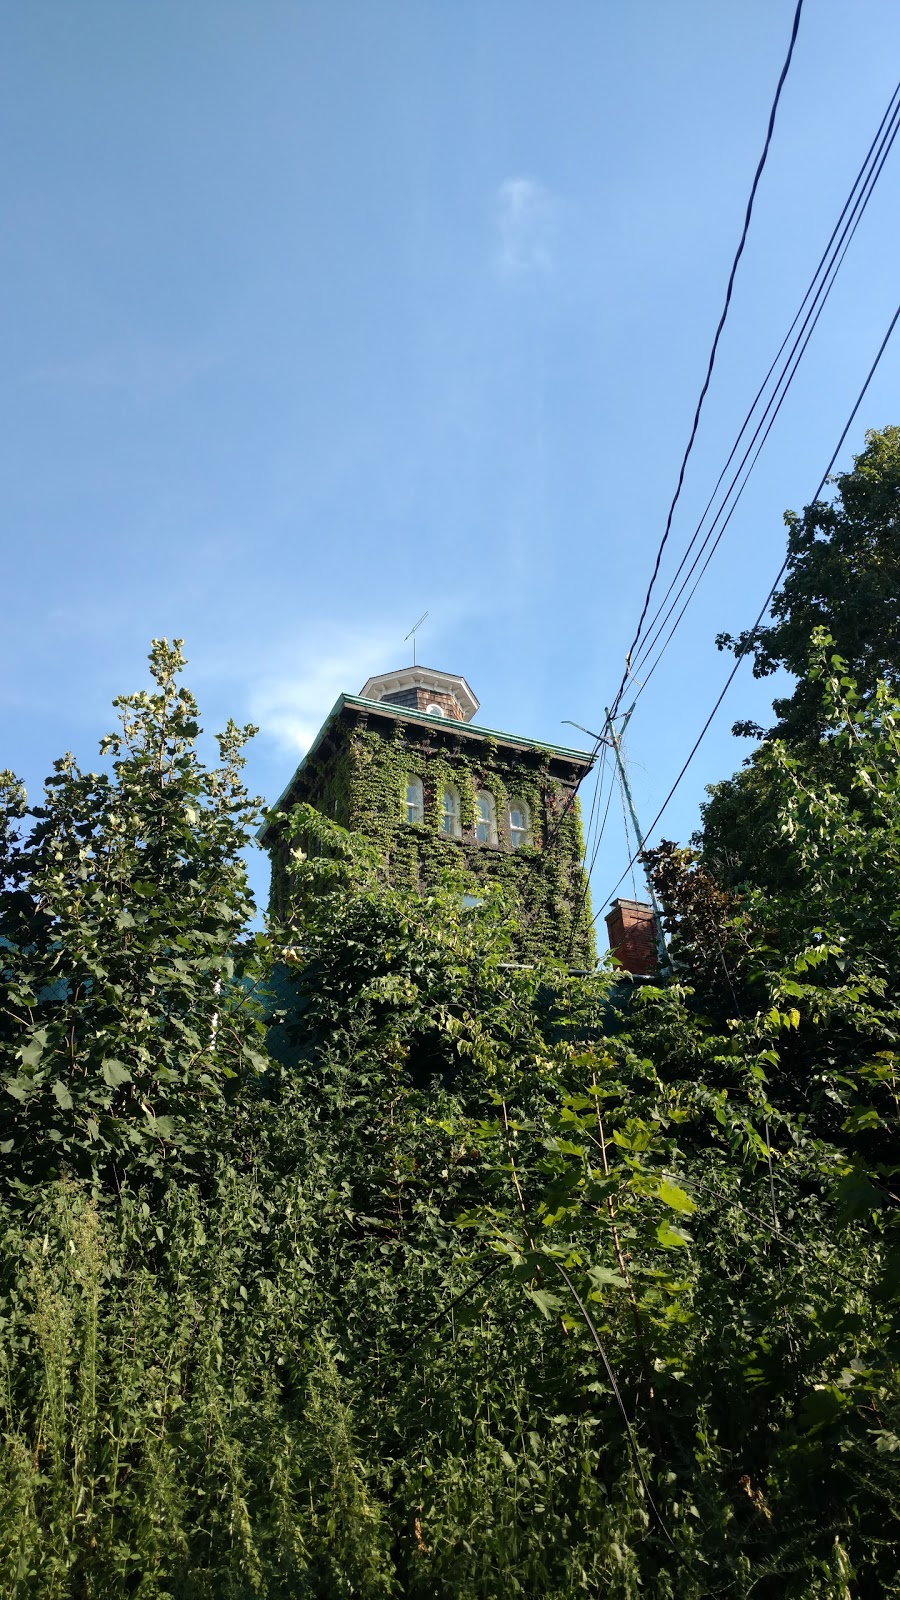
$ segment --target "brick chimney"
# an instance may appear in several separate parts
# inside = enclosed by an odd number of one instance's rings
[[[659,965],[656,924],[653,909],[649,904],[630,899],[619,898],[614,900],[606,918],[609,948],[616,956],[621,965],[634,976],[648,976],[657,973]]]

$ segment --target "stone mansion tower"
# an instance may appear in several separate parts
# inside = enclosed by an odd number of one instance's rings
[[[521,957],[554,955],[580,968],[594,964],[594,942],[589,899],[582,864],[582,833],[576,789],[593,762],[589,753],[485,728],[472,721],[480,705],[463,677],[417,665],[369,678],[359,695],[341,694],[274,810],[283,811],[302,801],[382,846],[391,883],[415,892],[426,888],[447,865],[468,870],[476,892],[478,882],[500,879],[520,905],[524,929]],[[288,910],[287,848],[275,818],[259,834],[272,859],[272,908],[279,914]]]

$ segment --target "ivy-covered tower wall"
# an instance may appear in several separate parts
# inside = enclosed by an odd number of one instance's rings
[[[466,871],[476,885],[499,880],[519,910],[523,931],[519,955],[524,960],[554,955],[577,967],[593,965],[595,952],[589,893],[583,869],[583,842],[576,788],[591,762],[587,753],[541,744],[403,706],[343,695],[279,803],[282,812],[302,801],[381,846],[391,883],[421,894],[448,868]],[[281,917],[290,912],[289,854],[275,822],[261,836],[272,856],[272,911]],[[490,809],[491,825],[478,831],[479,798]],[[416,820],[410,820],[410,782],[419,805]],[[447,794],[452,794],[455,812],[447,829]],[[514,835],[511,820],[526,823],[526,831]]]

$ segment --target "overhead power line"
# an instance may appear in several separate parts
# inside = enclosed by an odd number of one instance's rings
[[[585,841],[584,854],[585,860],[590,849],[595,824],[602,795],[608,749],[604,744],[599,769],[596,774],[591,806],[584,837]],[[603,821],[600,825],[601,835],[605,820],[605,812]]]
[[[638,643],[665,547],[668,540],[674,514],[681,492],[687,465],[694,445],[704,401],[709,388],[719,343],[729,310],[737,271],[745,246],[757,190],[767,160],[781,94],[790,67],[800,22],[803,0],[798,0],[794,15],[789,44],[770,111],[764,144],[752,183],[741,234],[728,279],[724,303],[710,351],[705,377],[697,403],[690,433],[681,464],[675,491],[669,509],[664,532],[657,551],[653,569],[635,634],[626,656],[626,670],[613,704],[613,713],[617,710],[628,678],[628,671],[633,653]]]
[[[632,671],[643,673],[639,683],[635,677],[632,711],[674,637],[738,505],[749,478],[769,434],[836,279],[838,273],[900,129],[900,85],[898,81],[791,324],[747,412],[694,533],[657,609]],[[710,527],[674,596],[670,599],[758,405],[799,323],[799,330],[768,401]],[[588,880],[593,872],[605,830],[613,786],[595,840],[593,836],[594,820],[603,785],[603,765],[595,782],[583,860]],[[694,573],[696,577],[664,638],[663,634]],[[573,933],[586,896],[586,887],[573,918]],[[734,489],[752,451],[752,459],[734,495]],[[594,737],[593,757],[599,751],[603,735]],[[659,645],[649,669],[643,665]]]
[[[724,303],[711,347],[705,378],[697,404],[690,434],[681,465],[676,489],[669,509],[665,530],[660,544],[635,635],[626,658],[626,669],[612,705],[612,715],[616,714],[628,676],[628,664],[639,639],[682,486],[688,461],[692,451],[706,394],[710,384],[719,342],[728,314],[737,270],[746,242],[756,194],[769,152],[780,98],[792,60],[804,1],[797,0],[787,52],[781,69],[769,115],[763,147],[752,182],[740,237],[729,275]],[[547,834],[546,848],[550,848],[559,834],[577,791],[577,786]],[[601,744],[598,738],[591,753],[591,764],[595,763]]]
[[[728,526],[783,403],[900,128],[900,82],[894,90],[793,320],[748,410],[693,535],[649,625],[650,633],[631,668],[644,672],[641,683],[634,679],[635,703],[667,650]],[[671,598],[722,484],[798,323],[799,329],[760,418],[708,530],[676,593]],[[603,791],[603,762],[595,782],[583,858],[588,878],[596,864],[612,796],[612,784],[597,835],[593,838],[594,824]],[[800,6],[795,14],[791,43],[774,102],[765,147],[754,182],[754,194],[770,140],[777,103],[789,64],[799,20]],[[572,794],[548,832],[547,847],[553,845],[576,795]],[[667,633],[666,629],[694,574],[698,574]],[[594,763],[603,743],[603,735],[594,737],[591,759]],[[612,707],[615,715],[628,675],[627,671]],[[648,671],[643,666],[658,645],[657,653]],[[649,598],[658,569],[658,560],[647,593]],[[665,536],[680,490],[679,481]],[[752,208],[752,193],[747,218]]]
[[[649,838],[654,832],[686,773],[723,701],[745,656],[738,655],[709,714],[668,793],[653,820],[646,831],[645,838]],[[900,316],[900,304],[893,316],[823,475],[809,503],[816,503],[828,479]],[[759,628],[787,568],[790,555],[786,555],[750,630],[751,636]],[[605,905],[612,897],[628,873],[641,852],[637,851],[631,858],[610,893],[603,898],[601,905]],[[600,911],[593,918],[594,924],[599,919]]]
[[[678,566],[657,609],[636,657],[629,666],[638,698],[671,641],[728,526],[792,382],[900,128],[900,87],[898,83],[791,325],[741,425],[726,462]],[[801,326],[743,455],[720,502],[719,508],[680,584],[679,579],[698,540],[708,514],[724,478],[754,417],[755,410],[799,322]],[[684,603],[648,671],[643,666],[661,640],[669,622],[712,540],[711,546]],[[749,458],[751,463],[740,480]]]
[[[599,806],[602,796],[603,783],[609,745],[605,737],[608,726],[608,716],[600,734],[589,735],[594,739],[594,755],[602,747],[602,756],[599,770],[596,775],[590,815],[581,862],[582,868],[582,880],[570,921],[569,937],[566,950],[566,960],[570,960],[577,930],[588,896],[590,879],[605,831],[611,804],[616,785],[614,764],[611,769],[608,793],[592,850],[591,843],[595,816],[599,816]],[[577,787],[566,804],[574,804]]]

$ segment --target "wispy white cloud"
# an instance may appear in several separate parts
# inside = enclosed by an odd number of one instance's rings
[[[262,674],[250,691],[249,702],[250,716],[260,727],[262,736],[274,740],[281,748],[300,755],[308,749],[325,717],[341,692],[357,693],[368,677],[395,664],[398,652],[396,630],[391,630],[390,634],[358,633],[340,635],[331,643],[310,644],[295,653],[293,660],[283,657],[277,666]]]
[[[95,390],[117,390],[129,393],[138,400],[168,395],[204,373],[214,364],[210,355],[199,350],[146,346],[135,346],[93,352],[75,360],[49,364],[34,371],[31,375],[33,380]]]
[[[549,271],[553,264],[552,249],[555,218],[555,207],[553,197],[547,188],[532,178],[518,176],[505,179],[497,189],[495,217],[497,238],[496,264],[501,271],[508,274],[524,274]]]

